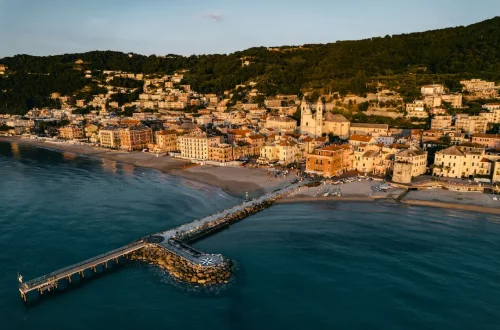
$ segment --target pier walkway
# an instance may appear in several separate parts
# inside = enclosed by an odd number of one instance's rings
[[[50,291],[59,287],[62,281],[66,284],[72,282],[73,278],[73,275],[77,274],[81,277],[85,277],[85,274],[92,274],[100,271],[99,267],[107,268],[110,266],[110,262],[117,264],[120,258],[132,252],[142,248],[147,244],[145,241],[141,240],[111,251],[81,262],[64,268],[43,276],[31,280],[20,284],[19,286],[19,290],[23,299],[26,300],[26,296],[29,292],[37,290],[41,295],[45,291]],[[90,269],[93,273],[87,273]]]
[[[252,200],[243,202],[232,207],[167,231],[148,236],[128,245],[48,274],[20,284],[19,289],[22,298],[27,302],[27,295],[32,292],[40,295],[47,291],[63,288],[70,283],[100,272],[119,263],[119,259],[150,244],[161,247],[189,261],[199,267],[206,267],[215,266],[223,262],[223,256],[219,254],[207,254],[196,250],[188,245],[192,237],[202,236],[206,232],[215,232],[230,225],[223,220],[241,211],[249,208],[256,207],[260,204],[280,198],[293,192],[306,183],[299,182],[274,191]]]

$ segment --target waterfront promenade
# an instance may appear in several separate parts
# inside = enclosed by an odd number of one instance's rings
[[[295,191],[306,183],[298,182],[276,190],[249,201],[245,201],[232,207],[205,217],[169,230],[145,237],[128,245],[98,256],[23,283],[19,283],[19,290],[24,301],[28,301],[28,295],[40,296],[47,292],[65,289],[67,285],[73,282],[77,282],[86,277],[90,277],[97,273],[101,273],[106,269],[119,263],[120,258],[126,258],[132,253],[148,246],[154,246],[159,247],[189,263],[196,269],[211,268],[224,264],[225,258],[220,254],[208,254],[192,248],[189,243],[204,236],[215,232],[248,215],[255,213],[271,205],[276,199],[284,197]]]

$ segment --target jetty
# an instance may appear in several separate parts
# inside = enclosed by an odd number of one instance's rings
[[[209,254],[195,249],[188,244],[207,236],[213,234],[250,215],[258,212],[270,206],[278,199],[291,194],[299,189],[306,183],[297,182],[249,201],[243,202],[232,207],[208,216],[163,232],[144,237],[130,244],[67,267],[25,282],[24,283],[19,275],[19,289],[22,299],[27,302],[51,292],[65,290],[67,286],[111,269],[125,262],[143,249],[151,249],[158,251],[167,256],[170,266],[166,268],[176,279],[204,284],[221,283],[221,278],[213,275],[220,271],[224,274],[223,281],[227,277],[230,261],[220,254]],[[182,268],[180,272],[176,272],[176,267]]]

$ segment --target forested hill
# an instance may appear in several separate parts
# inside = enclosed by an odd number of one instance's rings
[[[449,85],[456,84],[457,77],[474,77],[500,80],[500,16],[495,18],[465,27],[459,27],[416,33],[389,36],[353,41],[341,41],[333,43],[304,45],[300,47],[281,47],[270,50],[264,47],[252,48],[227,55],[195,55],[187,57],[169,54],[165,57],[134,55],[117,52],[103,51],[42,57],[22,55],[0,59],[0,64],[5,64],[14,73],[0,80],[0,90],[10,90],[0,95],[0,104],[7,102],[18,102],[19,98],[39,97],[38,94],[59,91],[66,93],[76,92],[89,83],[83,76],[83,72],[73,70],[77,59],[83,60],[85,69],[100,70],[107,69],[138,73],[163,73],[170,74],[177,70],[186,69],[185,82],[201,93],[214,92],[218,93],[250,80],[258,82],[260,90],[270,95],[278,92],[295,94],[306,88],[321,88],[326,91],[365,93],[374,79],[388,80],[392,77],[414,73],[421,77],[431,77],[432,81],[446,79]],[[39,100],[27,100],[26,106],[36,104]],[[242,60],[250,60],[250,65],[242,67]],[[33,85],[43,83],[46,87]]]

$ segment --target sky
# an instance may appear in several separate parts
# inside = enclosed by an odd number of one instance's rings
[[[181,54],[181,55],[227,53],[258,46],[298,45],[312,43],[323,43],[430,30],[471,24],[500,15],[500,0],[418,0],[259,0],[40,0],[0,0],[0,58],[17,54],[50,55],[98,50],[112,50],[150,55]]]

